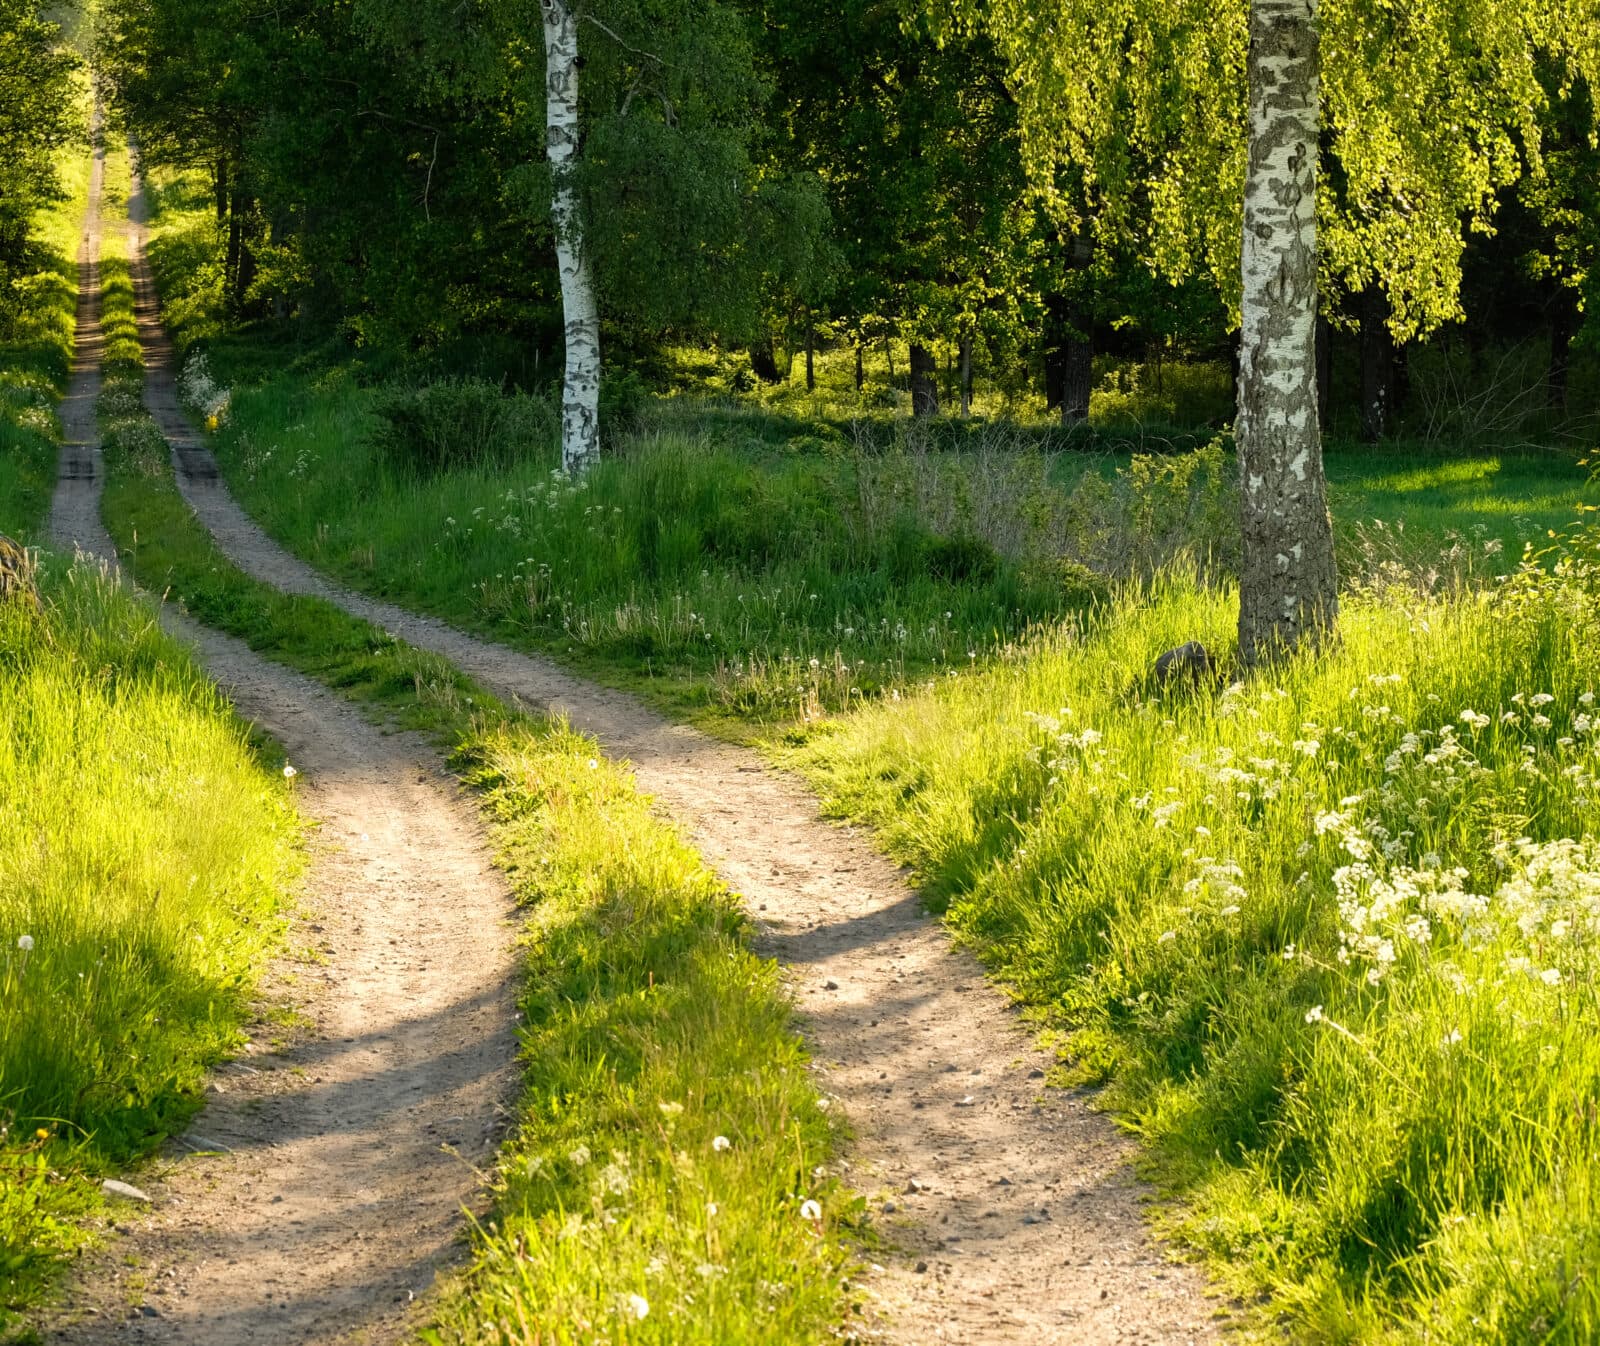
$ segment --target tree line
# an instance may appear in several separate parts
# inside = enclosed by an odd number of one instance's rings
[[[1066,422],[1086,416],[1096,340],[1232,357],[1245,502],[1246,658],[1327,628],[1336,599],[1319,452],[1335,343],[1360,348],[1362,429],[1381,436],[1405,385],[1407,343],[1457,325],[1485,343],[1537,331],[1549,337],[1551,398],[1564,397],[1568,354],[1594,298],[1600,213],[1595,77],[1600,68],[1600,18],[1586,0],[1070,0],[845,0],[825,7],[782,0],[291,0],[101,0],[95,60],[146,161],[204,170],[223,237],[222,286],[232,312],[411,357],[464,349],[526,373],[528,352],[563,368],[563,459],[577,471],[596,457],[604,351],[636,353],[669,340],[712,339],[747,349],[756,375],[775,378],[774,337],[815,347],[905,342],[913,412],[940,411],[934,344],[958,351],[963,411],[974,365],[1028,369]]]

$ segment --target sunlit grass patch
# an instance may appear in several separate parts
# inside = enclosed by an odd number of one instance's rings
[[[446,1299],[433,1340],[463,1342],[589,1341],[597,1332],[639,1342],[820,1341],[833,1338],[849,1258],[838,1234],[854,1232],[863,1209],[826,1166],[835,1131],[810,1079],[775,965],[751,956],[744,913],[688,847],[651,812],[627,775],[594,756],[592,742],[556,725],[536,733],[513,721],[480,734],[462,748],[482,789],[521,899],[530,907],[523,1121],[501,1157],[496,1220],[480,1230],[473,1269]]]
[[[216,690],[156,625],[153,615],[90,565],[48,567],[42,617],[18,604],[0,604],[0,917],[0,1126],[9,1132],[0,1146],[0,1303],[14,1305],[32,1295],[54,1258],[77,1244],[79,1235],[62,1217],[91,1205],[99,1175],[118,1173],[178,1128],[199,1107],[204,1070],[234,1042],[255,971],[275,932],[279,899],[298,871],[297,822],[284,782],[260,757]]]
[[[1235,615],[1233,596],[1174,575],[1024,659],[828,725],[790,753],[843,815],[872,822],[895,855],[916,865],[947,904],[953,929],[1065,1034],[1065,1059],[1076,1078],[1110,1082],[1108,1101],[1145,1138],[1154,1173],[1177,1197],[1169,1225],[1213,1256],[1219,1273],[1285,1317],[1296,1340],[1587,1341],[1600,1331],[1600,1289],[1574,1270],[1597,1237],[1593,1208],[1600,1087],[1600,860],[1591,841],[1600,812],[1595,700],[1600,691],[1600,573],[1591,536],[1489,588],[1429,592],[1396,584],[1348,597],[1337,648],[1240,683],[1159,688],[1150,673],[1158,653],[1190,638],[1226,652]]]

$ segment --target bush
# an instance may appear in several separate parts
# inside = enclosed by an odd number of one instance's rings
[[[396,467],[424,478],[460,468],[503,467],[515,462],[546,455],[559,439],[559,419],[553,407],[542,399],[524,395],[506,395],[498,386],[481,379],[448,379],[417,388],[397,389],[385,393],[372,407],[379,423],[372,440],[379,454]]]

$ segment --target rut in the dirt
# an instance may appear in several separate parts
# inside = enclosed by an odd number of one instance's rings
[[[470,1166],[492,1159],[504,1102],[512,1092],[514,959],[507,922],[512,907],[471,814],[440,778],[437,755],[419,738],[383,734],[318,685],[264,661],[239,642],[189,624],[166,608],[162,620],[189,642],[238,707],[282,742],[299,771],[303,807],[320,824],[306,893],[289,941],[315,954],[268,970],[266,992],[301,1015],[299,1026],[255,1024],[252,1051],[216,1072],[207,1106],[155,1177],[138,1179],[155,1197],[154,1210],[86,1269],[47,1331],[52,1340],[79,1346],[131,1341],[190,1346],[298,1346],[354,1340],[377,1344],[405,1338],[413,1299],[458,1252],[462,1207],[475,1201],[479,1181]],[[99,521],[100,471],[93,402],[99,383],[98,156],[80,266],[77,360],[62,416],[67,441],[50,520],[55,541],[115,566],[114,550]]]
[[[1213,1337],[1212,1310],[1194,1269],[1172,1263],[1144,1226],[1141,1189],[1128,1172],[1131,1145],[1081,1097],[1043,1089],[1042,1076],[1049,1063],[971,958],[953,949],[900,873],[863,838],[826,823],[803,785],[765,769],[758,757],[663,719],[631,698],[576,679],[547,661],[478,640],[437,621],[335,587],[266,537],[229,496],[210,453],[182,412],[147,273],[138,267],[140,330],[148,367],[147,404],[172,443],[182,491],[225,551],[248,573],[287,592],[317,595],[453,663],[502,695],[563,713],[634,767],[640,786],[664,803],[705,857],[746,900],[764,929],[763,947],[789,967],[805,1033],[828,1090],[840,1099],[858,1135],[850,1176],[858,1187],[882,1197],[880,1224],[898,1251],[871,1283],[892,1337],[904,1341],[1155,1343],[1202,1341]]]

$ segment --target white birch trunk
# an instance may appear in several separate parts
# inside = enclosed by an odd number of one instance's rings
[[[1240,654],[1248,666],[1331,634],[1337,613],[1337,581],[1322,459],[1316,377],[1317,264],[1316,191],[1320,102],[1317,0],[1250,0],[1250,110],[1242,253],[1243,302],[1236,434],[1242,486],[1243,557],[1240,580]]]
[[[573,180],[579,146],[579,82],[577,16],[568,0],[541,0],[547,71],[547,152],[553,180],[552,214],[562,296],[566,351],[562,406],[562,464],[568,472],[583,473],[599,459],[600,320],[591,267],[585,243],[581,208]]]

